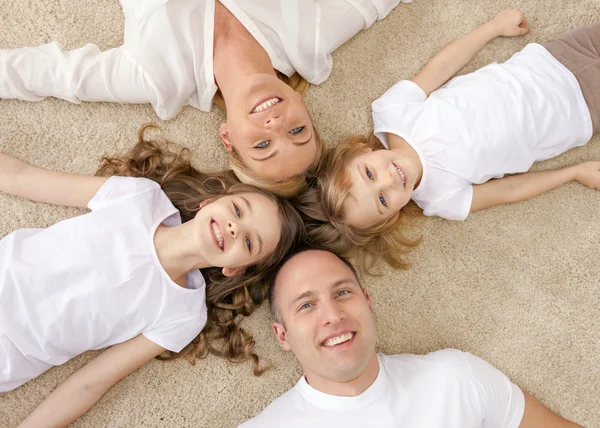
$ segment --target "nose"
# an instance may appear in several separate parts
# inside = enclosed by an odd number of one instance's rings
[[[383,175],[382,179],[382,183],[385,188],[388,188],[395,189],[397,185],[396,177],[393,175],[395,172],[388,171],[387,173]]]
[[[268,130],[278,131],[282,128],[283,122],[283,116],[278,113],[268,117],[265,122],[265,128],[270,129]]]
[[[235,221],[231,221],[231,220],[227,222],[227,233],[229,233],[232,238],[236,238],[239,233],[239,226]]]
[[[334,301],[329,302],[321,305],[322,311],[322,320],[324,325],[334,325],[340,322],[345,319],[345,314],[343,310],[339,304]]]

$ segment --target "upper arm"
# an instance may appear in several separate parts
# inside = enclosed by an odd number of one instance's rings
[[[29,165],[21,171],[16,178],[15,192],[10,192],[21,197],[36,201],[59,205],[78,207],[85,208],[108,178],[75,174],[49,170],[32,166]]]
[[[84,377],[86,385],[92,387],[96,387],[102,390],[107,390],[124,377],[141,367],[166,350],[142,335],[138,336],[125,342],[113,346],[102,353],[84,367],[82,370],[86,372]]]
[[[561,417],[548,409],[532,396],[523,390],[523,392],[525,399],[525,411],[519,428],[536,428],[540,427],[551,428],[571,428],[582,427],[579,425],[569,421]]]
[[[473,185],[473,192],[470,210],[471,213],[484,209],[510,202],[511,202],[511,194],[510,189],[507,189],[507,181],[503,178],[488,181],[487,183]]]

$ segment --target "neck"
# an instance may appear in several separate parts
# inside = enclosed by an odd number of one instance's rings
[[[411,145],[406,142],[403,138],[395,134],[387,133],[387,140],[390,150],[403,155],[405,157],[410,158],[413,163],[417,166],[417,177],[414,188],[416,189],[421,181],[423,170],[423,166],[419,157],[417,153]]]
[[[193,222],[189,221],[181,225],[172,227],[168,227],[161,224],[157,229],[154,238],[154,243],[156,251],[160,264],[174,282],[184,286],[187,273],[193,270],[211,267],[197,250],[198,246],[193,239],[194,233],[193,226]]]
[[[339,396],[354,397],[360,395],[370,387],[376,379],[379,373],[379,364],[376,353],[374,352],[362,373],[354,379],[342,382],[326,379],[306,373],[305,376],[308,384],[318,391],[331,395]]]
[[[270,74],[277,76],[269,57],[265,50],[231,12],[217,0],[215,6],[215,22],[213,56],[213,67],[215,79],[226,103],[228,98],[234,94],[240,80],[256,74]]]

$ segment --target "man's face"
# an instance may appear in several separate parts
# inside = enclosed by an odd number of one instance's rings
[[[370,299],[366,291],[361,288],[352,271],[331,252],[312,250],[298,254],[287,262],[280,271],[276,281],[275,302],[281,321],[273,324],[274,331],[283,348],[293,352],[302,366],[308,382],[347,382],[357,379],[365,370],[369,362],[375,355],[376,332],[374,315]]]

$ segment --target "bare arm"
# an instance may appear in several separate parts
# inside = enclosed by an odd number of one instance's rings
[[[489,42],[499,36],[511,37],[525,35],[530,31],[523,13],[516,9],[504,9],[495,18],[473,31],[451,43],[431,59],[419,73],[411,80],[418,85],[428,96],[442,85],[464,66]]]
[[[523,391],[525,399],[525,409],[522,421],[519,427],[522,428],[538,428],[542,427],[547,428],[582,428],[581,426],[573,422],[571,422],[563,418],[549,410],[536,399],[525,391]]]
[[[483,209],[502,204],[526,200],[556,188],[568,182],[576,180],[585,185],[592,188],[600,189],[600,161],[590,161],[561,169],[538,172],[525,173],[494,180],[478,185],[473,185],[473,197],[470,212],[474,212]]]
[[[166,350],[143,336],[140,335],[130,340],[111,347],[72,375],[47,398],[20,424],[18,428],[55,427],[65,427],[80,417],[96,403],[105,393],[111,387],[121,379],[148,362]]]
[[[94,196],[107,179],[106,177],[98,177],[66,173],[38,168],[2,153],[0,153],[0,192],[6,193],[35,201],[67,206],[86,207],[88,203]]]

